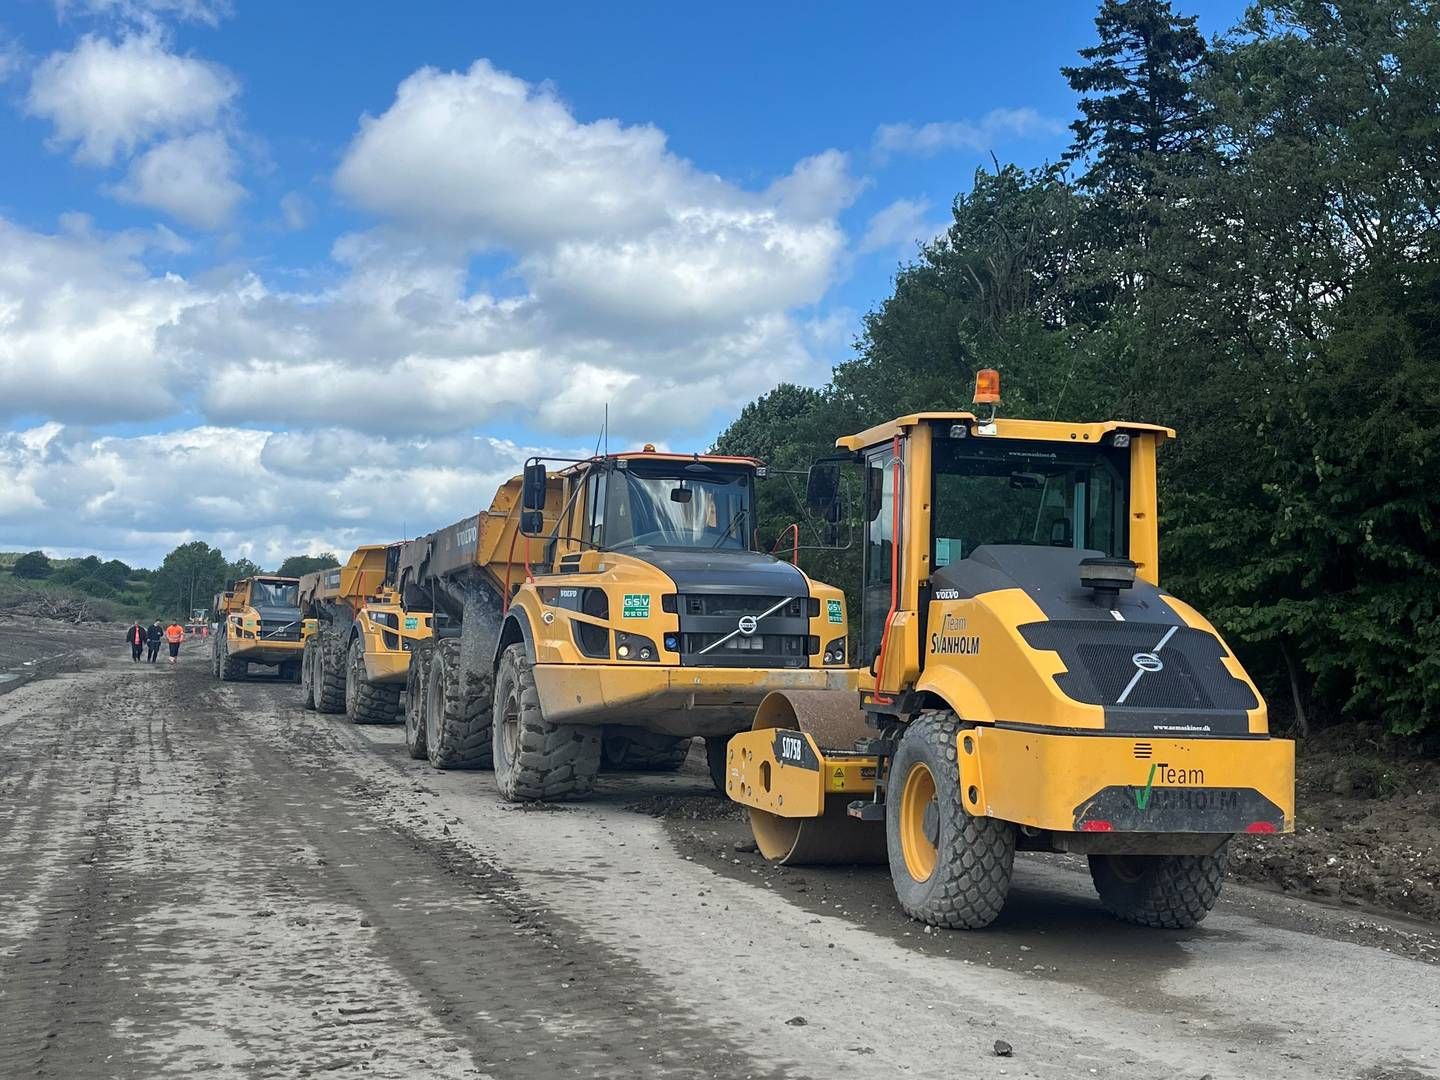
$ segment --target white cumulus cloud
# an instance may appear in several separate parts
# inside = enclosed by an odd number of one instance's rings
[[[207,131],[160,142],[134,160],[125,179],[110,190],[120,200],[158,209],[184,223],[206,229],[218,229],[226,223],[237,205],[246,195],[245,188],[232,178],[236,165],[235,156],[225,136],[217,131]]]
[[[186,308],[205,298],[178,277],[149,274],[139,259],[147,247],[166,247],[173,241],[173,234],[95,236],[84,218],[71,218],[68,230],[51,235],[35,233],[0,219],[0,417],[34,413],[71,421],[97,422],[161,418],[177,409],[183,374],[177,361],[160,348],[161,329],[174,325]]]
[[[916,245],[931,240],[943,230],[946,225],[927,220],[931,204],[926,200],[902,198],[894,201],[871,216],[859,246],[861,253],[870,253],[894,248],[913,250]]]
[[[961,120],[920,124],[900,123],[881,125],[876,131],[873,144],[875,154],[882,160],[901,154],[929,157],[947,150],[991,151],[1003,140],[1052,136],[1064,130],[1063,122],[1044,116],[1031,107],[993,109],[978,121]]]
[[[243,555],[272,568],[288,555],[329,549],[343,555],[356,546],[434,530],[486,504],[500,483],[518,472],[526,457],[538,451],[503,440],[481,437],[388,439],[329,429],[301,435],[208,425],[139,436],[99,436],[55,422],[35,428],[0,434],[0,548],[35,545],[41,537],[47,549],[63,554],[104,550],[139,565],[155,565],[174,545],[198,538],[221,548],[231,560]]]
[[[49,55],[36,69],[26,103],[29,113],[52,121],[56,143],[74,146],[77,161],[105,166],[154,137],[195,130],[214,124],[239,90],[234,78],[222,67],[199,59],[172,54],[151,34],[135,34],[113,41],[97,36],[84,36],[72,51]]]

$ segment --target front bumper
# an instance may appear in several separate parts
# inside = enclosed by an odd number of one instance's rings
[[[1104,834],[1178,834],[1285,833],[1294,831],[1294,744],[1287,740],[1264,738],[1147,739],[1081,734],[1051,734],[983,726],[961,731],[956,744],[962,802],[968,812],[1059,834],[1085,834],[1099,840]],[[809,733],[775,727],[741,733],[730,741],[730,759],[738,771],[729,793],[737,801],[782,817],[814,817],[824,813],[827,797],[873,798],[878,759],[846,748],[821,747]]]
[[[857,690],[858,671],[851,669],[802,668],[798,669],[670,667],[640,663],[596,665],[537,664],[532,670],[546,720],[575,724],[619,723],[677,737],[727,735],[751,727],[757,705],[773,690]]]
[[[276,665],[293,660],[298,660],[303,650],[304,645],[303,641],[277,641],[262,639],[232,638],[227,642],[227,652],[233,657],[251,663],[270,665]]]
[[[1221,738],[1169,739],[1053,734],[981,726],[961,733],[956,744],[967,811],[1053,831],[1143,833],[1179,833],[1294,832],[1294,743],[1288,740],[1268,738]]]

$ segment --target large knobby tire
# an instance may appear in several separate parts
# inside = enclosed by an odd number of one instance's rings
[[[627,771],[674,772],[682,766],[688,756],[692,741],[690,737],[675,737],[622,728],[605,730],[602,736],[602,767],[608,770]]]
[[[222,639],[218,634],[211,639],[211,660],[212,670],[215,677],[219,679],[221,672],[221,661],[222,659],[221,648]]]
[[[962,806],[957,757],[957,739],[961,725],[952,712],[928,714],[909,725],[891,762],[886,789],[886,831],[888,859],[895,891],[903,909],[912,917],[935,926],[952,929],[980,929],[992,923],[1004,905],[1010,885],[1015,847],[1015,827],[1006,821],[969,815]]]
[[[726,791],[727,760],[729,736],[706,736],[705,745],[708,771],[714,788],[723,795]]]
[[[439,641],[432,658],[426,682],[425,731],[426,755],[432,766],[439,769],[468,768],[486,768],[490,766],[492,751],[491,722],[493,679],[488,675],[463,677],[460,659],[460,639],[450,638]]]
[[[496,785],[502,797],[512,801],[540,800],[547,801],[582,797],[592,792],[601,764],[601,727],[554,724],[544,718],[535,684],[533,667],[523,644],[513,644],[505,650],[496,673],[493,730]]]
[[[405,735],[407,750],[412,759],[423,759],[427,757],[426,740],[426,691],[433,646],[429,641],[417,644],[412,654],[407,675],[405,717]]]
[[[231,658],[227,647],[221,656],[219,676],[221,680],[226,682],[241,681],[248,675],[248,663],[242,659]]]
[[[313,646],[314,638],[305,640],[300,663],[301,669],[301,689],[302,707],[307,710],[314,710],[316,706],[314,676],[314,664],[315,650]]]
[[[1228,858],[1228,842],[1212,855],[1089,855],[1090,872],[1103,907],[1118,918],[1133,923],[1156,928],[1189,929],[1201,922],[1217,902],[1224,880]]]
[[[399,713],[400,687],[396,684],[373,684],[366,681],[364,665],[364,641],[357,633],[351,640],[347,656],[345,700],[347,716],[356,724],[390,724],[397,721]]]
[[[323,631],[311,639],[317,643],[313,677],[317,710],[326,714],[342,713],[345,709],[345,642],[338,635],[328,631]]]

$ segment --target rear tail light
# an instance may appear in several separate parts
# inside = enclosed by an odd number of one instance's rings
[[[1105,820],[1091,820],[1083,823],[1081,827],[1081,831],[1086,832],[1109,832],[1113,830],[1112,823]]]
[[[1273,834],[1278,831],[1273,823],[1266,821],[1254,821],[1245,828],[1246,833],[1255,834]]]

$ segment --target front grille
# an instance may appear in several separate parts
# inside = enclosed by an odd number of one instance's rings
[[[692,616],[725,616],[760,615],[781,603],[783,597],[777,596],[688,594],[681,597],[681,614]],[[808,598],[796,596],[772,613],[777,616],[796,618],[805,617]]]
[[[301,623],[297,620],[262,620],[260,622],[259,638],[263,640],[280,641],[292,641],[297,642],[301,640]]]
[[[775,657],[795,657],[806,658],[812,653],[811,637],[807,635],[791,635],[757,634],[749,637],[737,634],[715,648],[704,656]],[[681,635],[681,653],[698,653],[703,649],[727,635],[718,633],[689,633]]]
[[[679,648],[682,665],[714,667],[762,667],[793,668],[809,666],[809,657],[819,652],[819,640],[809,634],[809,610],[814,601],[807,597],[786,597],[770,595],[695,593],[678,596]],[[738,632],[741,619],[757,621],[751,633]]]
[[[1122,711],[1151,717],[1142,730],[1165,731],[1172,720],[1179,731],[1193,724],[1207,732],[1220,733],[1220,727],[1243,729],[1244,714],[1259,704],[1249,685],[1231,675],[1222,660],[1228,655],[1217,637],[1196,628],[1145,623],[1090,620],[1056,620],[1020,626],[1019,630],[1030,647],[1058,653],[1067,670],[1054,677],[1057,685],[1070,699],[1106,708],[1107,729]],[[1205,714],[1214,714],[1217,723],[1203,728]]]

